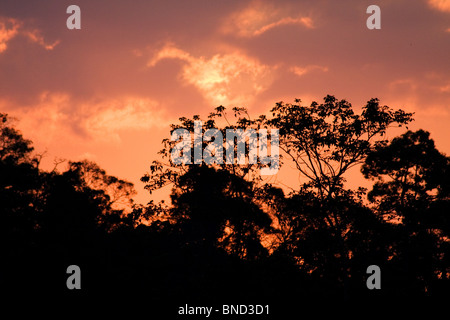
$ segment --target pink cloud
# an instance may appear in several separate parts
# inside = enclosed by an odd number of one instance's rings
[[[9,112],[20,120],[20,127],[31,135],[32,139],[48,144],[63,137],[93,142],[120,143],[120,133],[125,130],[137,131],[160,127],[169,127],[169,121],[165,116],[164,109],[161,109],[156,101],[146,98],[131,96],[101,99],[94,99],[84,102],[76,101],[69,94],[54,92],[43,92],[35,104],[16,109],[9,101],[0,100],[0,109]]]
[[[450,1],[448,0],[428,0],[428,4],[433,8],[443,12],[450,12]]]
[[[40,30],[35,28],[31,28],[25,25],[25,23],[13,18],[0,18],[0,53],[4,52],[7,49],[9,41],[18,36],[23,36],[27,38],[32,42],[37,44],[41,46],[47,50],[53,50],[55,46],[60,42],[56,41],[52,43],[47,43],[42,34]]]
[[[293,17],[285,17],[275,22],[265,25],[259,29],[255,30],[253,33],[254,36],[257,36],[269,30],[280,26],[287,25],[302,25],[310,29],[314,28],[312,19],[309,17],[291,18]]]
[[[195,86],[202,94],[207,101],[213,105],[240,104],[244,104],[254,99],[255,96],[267,89],[273,80],[273,71],[275,68],[261,63],[256,59],[239,52],[238,51],[224,54],[216,54],[210,58],[202,57],[196,57],[172,44],[168,44],[156,53],[148,62],[147,66],[151,67],[155,66],[158,62],[164,59],[178,59],[186,62],[181,71],[180,78],[185,84],[189,84]]]
[[[328,72],[328,67],[317,65],[308,65],[304,67],[296,66],[291,67],[290,70],[292,72],[298,76],[302,76],[308,73],[315,71]]]
[[[309,29],[314,29],[314,24],[313,20],[310,16],[302,14],[291,14],[290,7],[281,4],[277,6],[275,6],[259,1],[254,1],[246,9],[234,13],[226,19],[221,32],[228,34],[234,34],[240,37],[253,37],[258,36],[270,30],[281,26],[290,25],[299,25]]]
[[[56,45],[60,42],[59,40],[55,41],[52,43],[47,43],[41,33],[38,29],[35,29],[31,30],[24,30],[23,33],[28,39],[37,44],[41,46],[47,50],[53,50]]]
[[[0,19],[0,53],[6,50],[7,48],[7,43],[16,36],[17,36],[19,29],[21,25],[19,21],[15,19],[9,18],[2,18],[4,19]]]

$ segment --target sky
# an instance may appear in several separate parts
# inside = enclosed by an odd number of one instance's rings
[[[270,110],[278,101],[291,102],[300,97],[305,105],[329,94],[351,102],[358,112],[370,98],[380,98],[381,104],[415,113],[415,122],[408,128],[429,130],[440,151],[450,156],[450,0],[379,0],[254,1],[238,0],[191,1],[109,0],[35,1],[1,0],[0,5],[0,110],[15,118],[15,125],[25,137],[33,141],[37,153],[46,153],[41,165],[49,169],[57,159],[95,161],[110,174],[133,182],[138,193],[136,200],[144,204],[151,199],[139,180],[147,171],[151,161],[160,159],[156,152],[161,149],[161,140],[170,136],[170,124],[176,122],[179,117],[199,114],[206,117],[217,105],[247,107],[250,115],[255,117]],[[381,9],[381,29],[369,30],[365,23],[370,16],[365,9],[374,3]],[[71,14],[66,13],[67,7],[74,4],[81,9],[81,29],[68,29],[66,23]],[[290,174],[271,179],[295,184],[299,181],[285,180]],[[402,132],[393,132],[392,137]]]

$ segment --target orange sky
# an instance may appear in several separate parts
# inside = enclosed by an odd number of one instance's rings
[[[383,104],[417,113],[411,129],[423,128],[430,131],[440,151],[450,155],[450,0],[384,0],[378,1],[328,0],[306,1],[153,1],[143,0],[23,1],[1,0],[0,8],[0,112],[6,112],[17,119],[16,126],[33,142],[37,152],[47,151],[43,166],[50,167],[56,157],[74,160],[89,159],[95,161],[109,173],[133,182],[139,194],[137,200],[144,203],[150,199],[139,180],[160,148],[162,139],[169,136],[169,125],[181,116],[206,115],[217,105],[248,107],[252,116],[265,112],[278,101],[293,102],[293,98],[300,98],[306,103],[322,99],[327,93],[349,101],[358,109],[370,98],[378,97]],[[67,30],[66,25],[66,7],[76,3],[81,9],[81,30]],[[376,3],[381,9],[381,30],[367,30],[366,25],[366,7]],[[276,179],[295,185],[297,179],[284,179],[290,175],[282,171]]]

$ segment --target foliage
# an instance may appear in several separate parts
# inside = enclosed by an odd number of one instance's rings
[[[355,114],[351,104],[345,100],[339,100],[329,95],[324,98],[324,103],[319,104],[313,101],[309,107],[300,105],[301,100],[297,99],[294,104],[287,104],[280,102],[271,110],[273,118],[266,121],[267,125],[279,128],[280,132],[280,147],[295,164],[298,171],[309,180],[312,187],[316,188],[321,199],[332,196],[342,185],[345,172],[352,167],[361,163],[374,144],[379,141],[389,127],[395,125],[400,126],[408,124],[412,119],[412,114],[399,110],[395,111],[386,106],[381,106],[378,99],[372,99],[363,107],[361,115]]]
[[[41,156],[35,154],[31,141],[25,139],[14,127],[6,114],[0,114],[0,248],[5,262],[0,265],[0,286],[19,293],[48,290],[64,293],[64,269],[75,262],[85,271],[83,295],[125,293],[151,297],[153,302],[169,301],[177,305],[186,303],[186,297],[221,303],[231,295],[239,301],[249,297],[266,301],[279,301],[321,298],[346,299],[432,297],[444,296],[450,285],[449,158],[438,151],[427,131],[407,132],[391,141],[386,141],[386,131],[393,126],[405,126],[412,121],[412,114],[382,106],[377,98],[369,100],[358,115],[349,102],[327,95],[322,103],[313,102],[303,107],[299,98],[292,104],[280,102],[271,110],[271,116],[263,115],[252,119],[245,108],[232,108],[233,122],[224,106],[218,106],[203,123],[203,131],[215,127],[224,132],[228,129],[279,129],[281,155],[285,164],[291,161],[305,180],[288,193],[278,185],[268,183],[258,174],[262,164],[194,164],[175,165],[169,157],[175,142],[164,138],[159,161],[153,161],[148,172],[141,179],[149,193],[164,187],[171,188],[170,203],[150,201],[145,206],[132,202],[134,187],[131,183],[108,174],[96,164],[88,161],[68,162],[65,170],[44,171],[39,167]],[[361,164],[364,177],[374,180],[373,189],[366,195],[366,189],[349,190],[344,187],[347,170]],[[374,263],[382,269],[383,289],[370,291],[366,286],[366,268]],[[194,121],[202,119],[195,114],[191,119],[184,117],[170,129],[184,128],[194,133]],[[41,277],[33,277],[28,266]],[[201,150],[208,146],[203,140]]]

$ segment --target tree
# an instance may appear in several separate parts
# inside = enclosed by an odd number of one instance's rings
[[[0,244],[2,263],[0,267],[1,286],[10,292],[18,292],[23,299],[24,292],[42,294],[51,291],[59,295],[61,287],[63,271],[74,261],[83,266],[87,263],[96,278],[107,266],[115,270],[106,273],[106,281],[100,282],[97,289],[112,279],[117,269],[124,268],[126,260],[136,258],[116,248],[117,242],[122,243],[126,248],[125,252],[129,252],[131,240],[123,235],[130,235],[141,217],[141,212],[134,207],[131,198],[134,193],[133,184],[109,175],[96,164],[88,161],[69,162],[66,170],[59,172],[56,167],[51,172],[39,169],[40,155],[35,155],[31,141],[24,138],[20,132],[16,130],[7,115],[0,113]],[[119,261],[118,266],[108,266],[106,263],[112,260]]]
[[[179,118],[180,124],[171,124],[171,134],[178,129],[186,129],[190,134],[194,134],[195,130],[195,121],[202,121],[202,136],[206,130],[216,128],[221,132],[223,141],[217,143],[226,145],[226,130],[243,129],[252,128],[259,129],[264,118],[263,116],[256,120],[251,120],[245,108],[233,108],[234,117],[237,118],[235,123],[231,123],[227,117],[226,107],[220,106],[210,113],[207,120],[202,120],[199,115],[194,115],[191,119],[184,117]],[[151,193],[154,191],[171,184],[176,185],[178,178],[189,170],[194,165],[190,164],[175,164],[171,156],[171,152],[177,142],[165,137],[162,141],[163,148],[158,153],[161,155],[162,161],[152,161],[150,168],[150,172],[145,174],[140,180],[146,184],[144,188]],[[233,174],[252,182],[255,186],[262,180],[257,171],[261,166],[260,160],[255,164],[249,163],[242,165],[238,165],[235,163],[229,163],[225,159],[226,155],[223,153],[223,160],[221,164],[214,164],[209,166],[220,169],[227,170]],[[201,150],[201,154],[203,155],[208,144],[204,138],[201,142],[195,141],[191,141],[190,149],[197,148]],[[190,163],[194,163],[194,153],[191,153]],[[249,151],[249,147],[246,143],[245,155],[247,156]],[[206,164],[203,159],[199,164]],[[235,144],[234,151],[235,153],[237,148]]]
[[[0,161],[4,162],[15,163],[19,163],[30,162],[31,158],[31,153],[34,149],[30,140],[24,139],[21,133],[12,127],[10,119],[7,114],[0,113]]]
[[[388,255],[381,236],[385,231],[386,224],[362,203],[363,190],[346,190],[343,185],[345,174],[348,169],[361,163],[391,125],[402,126],[412,121],[412,114],[380,105],[378,99],[370,99],[360,115],[355,114],[350,103],[327,95],[321,105],[314,101],[310,106],[301,106],[298,99],[292,104],[279,103],[271,110],[272,117],[260,116],[252,121],[245,108],[234,108],[235,125],[228,121],[224,107],[218,107],[204,123],[204,130],[218,126],[217,119],[224,119],[226,123],[220,130],[241,128],[245,129],[278,128],[280,135],[280,147],[286,157],[294,162],[297,168],[307,179],[298,190],[286,197],[281,190],[269,184],[263,184],[256,171],[260,164],[239,166],[235,164],[208,165],[176,165],[171,162],[170,155],[174,142],[167,139],[163,140],[163,148],[160,153],[168,162],[153,162],[148,173],[142,179],[150,192],[171,183],[173,187],[172,201],[175,208],[164,213],[168,220],[182,216],[188,220],[214,224],[196,230],[211,230],[210,241],[216,243],[221,231],[229,224],[235,212],[242,213],[254,230],[267,231],[249,215],[234,209],[235,195],[239,196],[243,208],[250,207],[244,212],[258,212],[259,217],[270,216],[277,230],[265,234],[273,257],[295,265],[306,274],[310,274],[317,279],[327,279],[326,283],[336,290],[349,290],[350,273],[357,269],[359,276],[353,275],[354,282],[363,277],[359,263],[372,259],[385,260]],[[180,118],[181,124],[173,125],[171,129],[184,128],[193,133],[195,120],[200,120],[199,115],[192,118]],[[235,193],[236,188],[242,191],[242,185],[248,185],[248,192]],[[244,231],[239,228],[235,228],[235,237]],[[216,177],[219,184],[209,177]],[[206,144],[202,144],[201,150],[205,150]],[[227,181],[234,182],[230,188]]]
[[[362,168],[363,176],[377,181],[369,193],[369,200],[374,203],[376,212],[380,216],[397,221],[403,235],[395,243],[395,261],[402,265],[406,273],[410,273],[411,277],[410,283],[415,283],[421,292],[430,292],[433,288],[433,283],[437,280],[450,280],[449,245],[448,240],[450,228],[449,200],[450,172],[450,158],[441,153],[437,150],[429,132],[419,130],[415,132],[409,131],[389,142],[384,141],[377,144],[373,151],[368,155]]]
[[[46,198],[44,212],[45,222],[42,227],[46,226],[58,232],[71,232],[77,230],[81,236],[90,230],[94,232],[99,229],[109,232],[122,226],[133,227],[136,223],[137,216],[130,220],[133,207],[132,195],[135,194],[133,184],[124,180],[109,175],[95,163],[86,160],[78,162],[69,162],[67,170],[61,173],[51,172],[46,174]]]
[[[173,206],[171,210],[171,216],[181,223],[182,229],[186,234],[187,238],[201,246],[212,246],[221,247],[231,254],[247,259],[252,259],[264,256],[266,252],[261,243],[260,232],[270,232],[271,218],[255,204],[253,194],[252,183],[232,174],[226,170],[218,170],[204,166],[193,167],[181,177],[171,195]]]
[[[261,163],[241,165],[231,164],[224,160],[222,164],[207,165],[203,162],[199,164],[175,164],[170,156],[175,142],[168,139],[163,139],[163,148],[160,152],[164,161],[153,161],[149,172],[140,179],[147,185],[145,187],[150,193],[167,185],[172,185],[172,192],[171,196],[173,207],[162,210],[162,204],[155,205],[151,202],[147,211],[149,219],[155,220],[157,215],[162,218],[179,224],[189,238],[194,235],[196,243],[208,244],[225,249],[229,253],[245,259],[253,259],[266,255],[267,251],[261,244],[261,234],[270,231],[271,218],[260,207],[255,196],[264,185],[260,185],[261,179],[257,171],[260,167]],[[224,119],[225,125],[219,129],[223,134],[228,129],[244,129],[253,126],[257,123],[239,115],[245,113],[248,117],[244,108],[233,108],[234,114],[238,118],[235,124],[230,124],[224,107],[219,106],[209,115],[208,120],[203,121],[202,133],[218,125],[217,119]],[[194,115],[191,120],[185,117],[180,118],[180,124],[171,125],[172,130],[183,128],[194,134],[194,121],[202,120],[198,115]],[[208,144],[204,140],[197,145],[203,153]],[[225,144],[226,135],[222,134],[223,141],[218,142]],[[195,142],[193,141],[191,146],[193,150]],[[248,144],[245,152],[248,154]]]
[[[417,217],[409,216],[409,210],[414,208],[421,211],[434,201],[448,199],[449,195],[449,167],[450,159],[437,150],[433,140],[429,138],[429,132],[419,130],[415,132],[409,131],[399,137],[394,138],[389,144],[385,141],[379,142],[366,159],[361,171],[366,178],[375,179],[376,182],[369,194],[369,200],[376,202],[380,213],[387,214],[392,214],[400,218],[414,221]]]
[[[0,233],[2,237],[12,237],[12,239],[23,237],[29,237],[36,222],[35,210],[34,206],[38,203],[41,187],[41,178],[38,168],[38,159],[32,155],[33,149],[31,141],[24,138],[21,133],[12,126],[11,121],[7,114],[0,113],[0,219],[2,219],[2,223],[0,223]]]
[[[279,250],[288,250],[288,255],[294,256],[305,271],[327,278],[342,287],[346,295],[348,291],[351,272],[355,261],[366,261],[370,258],[384,259],[387,253],[376,248],[382,248],[381,234],[385,231],[383,222],[364,206],[362,199],[365,190],[345,190],[344,185],[346,172],[351,168],[361,164],[369,153],[379,141],[384,141],[383,136],[389,127],[407,125],[412,119],[412,114],[380,105],[378,98],[369,100],[359,115],[355,113],[351,104],[345,100],[339,100],[329,94],[321,104],[314,101],[308,106],[301,106],[301,99],[296,99],[294,104],[279,102],[271,111],[273,116],[262,121],[265,126],[278,128],[280,135],[280,148],[286,161],[292,161],[305,180],[298,190],[290,193],[286,205],[279,206],[275,215],[281,223],[284,241],[280,245]],[[357,276],[353,273],[352,280]]]
[[[280,128],[280,147],[285,153],[289,159],[293,161],[297,169],[317,191],[318,196],[322,199],[333,196],[343,184],[345,171],[356,165],[361,164],[373,146],[382,136],[390,126],[396,125],[400,126],[408,124],[412,119],[412,114],[399,110],[393,110],[386,106],[381,106],[378,99],[370,99],[363,108],[361,115],[355,114],[351,104],[345,100],[338,100],[333,96],[327,95],[321,105],[314,101],[308,106],[301,106],[301,99],[296,99],[294,104],[279,102],[271,111],[273,117],[265,121],[266,125]]]
[[[233,108],[234,122],[230,121],[224,107],[217,107],[203,123],[203,131],[216,127],[223,133],[227,129],[279,129],[283,161],[291,161],[306,180],[288,194],[276,184],[265,183],[259,173],[262,163],[221,163],[175,164],[170,157],[175,141],[163,139],[162,160],[152,162],[149,172],[141,178],[150,193],[165,186],[171,186],[170,203],[150,201],[146,207],[133,204],[134,187],[130,182],[109,175],[95,163],[87,161],[69,162],[64,170],[42,171],[29,141],[13,128],[6,115],[0,115],[0,244],[4,263],[0,265],[2,288],[13,288],[21,293],[31,286],[39,292],[43,288],[59,291],[61,281],[58,274],[74,261],[89,271],[84,274],[83,294],[128,292],[137,296],[145,291],[145,296],[182,305],[188,295],[207,302],[212,297],[222,300],[231,296],[241,300],[250,296],[269,303],[289,299],[292,305],[302,298],[365,298],[378,295],[398,297],[431,294],[445,294],[450,282],[449,227],[449,158],[438,151],[426,131],[409,132],[388,142],[383,136],[389,127],[407,125],[412,119],[412,114],[380,105],[378,99],[371,99],[357,115],[349,102],[328,95],[321,104],[314,102],[309,106],[301,106],[298,99],[292,104],[278,103],[272,110],[272,116],[261,115],[253,120],[244,108]],[[345,176],[349,169],[361,164],[364,176],[376,181],[369,195],[372,204],[367,204],[365,189],[350,190],[344,187]],[[378,264],[382,268],[383,290],[366,290],[367,266]],[[183,128],[193,134],[199,116],[195,115],[171,126],[172,130]],[[209,144],[203,140],[198,145],[203,153]]]

